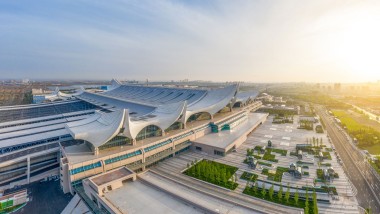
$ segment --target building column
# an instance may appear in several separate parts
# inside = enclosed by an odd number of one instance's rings
[[[136,144],[136,139],[133,139],[132,141],[132,145],[135,146]]]
[[[30,182],[30,156],[28,156],[27,159],[27,184],[31,183]]]

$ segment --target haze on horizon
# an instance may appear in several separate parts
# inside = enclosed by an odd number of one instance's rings
[[[158,80],[199,79],[217,81],[286,82],[352,82],[380,80],[380,1],[319,0],[311,1],[201,1],[131,1],[127,0],[109,1],[48,1],[6,0],[0,2],[0,78],[67,79],[141,79]]]

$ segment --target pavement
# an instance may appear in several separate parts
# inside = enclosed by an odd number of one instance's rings
[[[371,208],[373,213],[380,213],[380,181],[377,174],[373,171],[372,167],[368,164],[360,150],[355,147],[350,139],[344,131],[338,128],[333,119],[327,112],[325,108],[321,106],[316,106],[316,110],[317,114],[321,117],[324,122],[326,126],[327,131],[334,145],[336,150],[340,156],[344,164],[344,169],[349,178],[357,190],[357,199],[360,206],[364,208]]]
[[[24,207],[14,213],[15,214],[46,214],[44,213],[53,214],[60,214],[65,207],[69,202],[73,196],[70,194],[64,194],[60,187],[59,180],[57,181],[53,181],[39,182],[39,181],[13,189],[6,191],[11,192],[18,191],[21,189],[27,188],[28,193],[29,201]]]

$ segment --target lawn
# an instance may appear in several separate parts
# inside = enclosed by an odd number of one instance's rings
[[[253,182],[255,182],[258,177],[258,175],[253,173],[246,172],[244,171],[240,178],[241,179],[245,180],[249,180]]]
[[[267,148],[262,158],[264,160],[270,161],[273,162],[279,162],[277,161],[279,160],[275,159],[275,155],[273,155],[271,154],[272,150],[273,149]]]
[[[273,147],[272,152],[274,152],[280,154],[283,156],[286,156],[287,154],[287,150],[279,149],[274,149]]]
[[[368,150],[372,154],[380,154],[380,125],[377,123],[361,115],[357,116],[358,113],[354,112],[349,112],[341,110],[332,110],[333,114],[341,120],[342,126],[346,127],[350,135],[358,140],[358,145],[360,148]]]
[[[258,161],[258,164],[263,165],[270,167],[272,166],[272,164],[260,161]]]
[[[238,169],[239,168],[220,163],[208,160],[203,160],[193,165],[183,173],[187,175],[207,182],[223,187],[233,190],[239,185],[232,180],[231,179],[232,177]]]
[[[375,144],[371,146],[364,146],[362,147],[363,149],[368,151],[371,154],[376,155],[380,155],[380,143],[376,144]]]
[[[277,167],[275,173],[270,173],[268,169],[263,169],[262,172],[263,175],[267,175],[267,179],[270,180],[276,181],[277,182],[281,182],[283,173],[288,171],[288,168],[282,167]]]

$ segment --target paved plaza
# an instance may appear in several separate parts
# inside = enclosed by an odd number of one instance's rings
[[[267,168],[275,170],[278,166],[288,168],[291,163],[297,163],[298,157],[290,155],[290,152],[295,152],[296,144],[305,144],[307,139],[316,138],[321,139],[326,148],[332,148],[331,144],[328,139],[326,133],[318,134],[314,131],[309,131],[301,129],[297,129],[297,117],[295,117],[293,124],[272,124],[272,118],[268,116],[268,120],[247,137],[249,138],[235,151],[223,157],[199,152],[191,152],[180,155],[165,161],[152,168],[152,170],[159,170],[180,176],[186,176],[180,173],[185,169],[187,164],[193,160],[208,159],[238,167],[237,175],[240,179],[241,174],[245,171],[257,174],[260,180],[271,182],[275,184],[281,184],[277,182],[267,180],[267,176],[261,173],[263,168]],[[327,193],[318,193],[318,199],[330,198],[330,203],[318,203],[319,213],[358,213],[357,202],[355,196],[355,188],[351,185],[344,172],[341,165],[338,162],[334,150],[330,151],[331,160],[324,160],[323,163],[330,163],[334,170],[340,176],[332,181],[325,184],[336,187],[338,195],[334,200]],[[258,160],[267,163],[272,164],[272,168],[259,164],[255,170],[251,169],[247,164],[243,163],[246,157],[246,150],[255,148],[255,146],[267,146],[269,140],[271,140],[273,148],[287,150],[286,156],[273,152],[272,153],[278,161],[277,163],[263,160]],[[310,175],[303,175],[301,179],[295,178],[286,171],[282,177],[282,184],[285,188],[289,182],[290,187],[314,186],[314,178],[317,178],[316,172],[318,168],[329,168],[326,166],[318,166],[318,159],[312,155],[304,153],[303,159],[300,161],[314,163],[308,165],[309,169],[304,169]],[[243,195],[242,192],[246,185],[246,180],[238,179],[239,186],[233,192]],[[326,185],[317,181],[316,186]],[[255,151],[255,155],[259,154]]]

